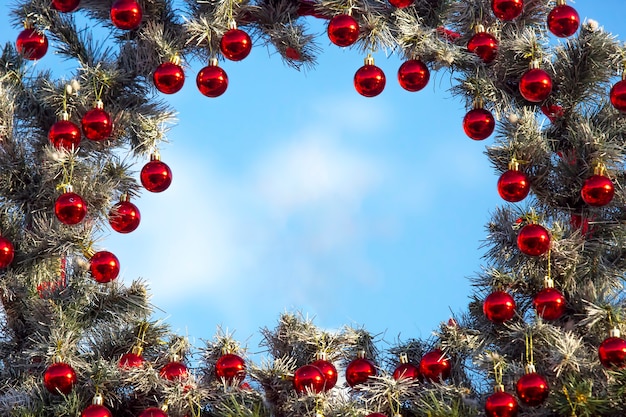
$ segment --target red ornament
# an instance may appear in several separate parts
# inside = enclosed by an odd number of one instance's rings
[[[153,74],[153,82],[158,91],[165,94],[173,94],[181,90],[184,84],[185,76],[183,68],[176,62],[164,62],[156,68]]]
[[[321,370],[315,366],[311,365],[304,365],[296,370],[294,374],[293,385],[297,393],[302,394],[309,392],[318,393],[322,392],[324,390],[325,378]]]
[[[81,120],[81,124],[84,136],[90,140],[99,141],[106,139],[111,135],[113,128],[113,123],[111,117],[107,112],[103,110],[103,105],[102,101],[97,101],[94,107],[84,114]]]
[[[57,362],[50,365],[45,371],[43,377],[44,387],[50,392],[54,394],[64,394],[66,395],[70,393],[77,380],[76,374],[73,368],[68,364],[61,362]]]
[[[419,379],[421,376],[419,372],[419,368],[411,363],[400,363],[395,369],[393,373],[393,377],[395,380],[406,379]]]
[[[589,231],[589,219],[586,217],[577,214],[571,213],[570,223],[574,229],[580,229],[582,235],[586,235]]]
[[[170,381],[187,379],[188,375],[188,368],[182,363],[178,361],[171,361],[162,367],[159,373],[161,377]]]
[[[11,242],[7,239],[0,235],[0,268],[5,268],[10,265],[13,260],[14,256],[14,248]]]
[[[550,94],[552,90],[552,81],[549,75],[543,70],[539,68],[531,68],[522,75],[519,84],[519,91],[523,98],[531,102],[538,103],[544,101]]]
[[[500,324],[512,318],[515,314],[516,305],[512,296],[508,293],[504,291],[495,291],[488,295],[483,302],[483,312],[487,319],[495,323]]]
[[[425,87],[429,81],[430,75],[428,67],[420,60],[411,59],[406,61],[399,67],[397,76],[400,86],[404,89],[411,92],[419,91]]]
[[[371,413],[366,416],[367,417],[388,417],[384,414],[380,413]]]
[[[543,376],[538,374],[535,372],[529,372],[522,376],[518,381],[516,385],[516,392],[518,397],[523,404],[534,407],[539,405],[545,401],[549,394],[549,387],[547,381]]]
[[[614,186],[611,180],[607,177],[603,175],[593,175],[584,182],[581,191],[581,197],[586,204],[597,207],[604,206],[611,202],[614,195]]]
[[[323,390],[327,391],[331,389],[335,386],[338,379],[337,369],[332,363],[324,359],[318,359],[310,364],[320,369],[325,378],[325,382]]]
[[[564,116],[565,112],[562,106],[556,104],[552,104],[550,105],[543,105],[542,104],[541,109],[544,115],[553,123],[558,119]]]
[[[118,366],[122,369],[128,369],[140,367],[144,364],[145,360],[141,354],[141,348],[135,347],[132,352],[129,352],[121,356],[120,361],[119,359]]]
[[[492,35],[484,31],[476,32],[469,41],[467,47],[469,52],[476,54],[484,63],[488,64],[494,61],[497,55],[498,47],[498,40]]]
[[[509,169],[501,175],[497,183],[498,194],[506,201],[511,202],[518,202],[524,199],[529,194],[530,188],[530,183],[526,174],[516,169]]]
[[[414,0],[389,0],[389,3],[393,6],[397,8],[405,8],[413,4],[414,2]]]
[[[428,381],[439,382],[445,380],[450,377],[451,369],[451,364],[449,358],[440,349],[436,349],[425,354],[422,358],[419,365],[419,374]]]
[[[225,32],[220,41],[220,49],[225,58],[234,61],[241,61],[249,55],[252,47],[252,42],[250,36],[243,30],[232,28]]]
[[[495,16],[501,20],[507,21],[512,20],[516,18],[522,13],[523,9],[523,0],[492,0],[492,9]]]
[[[143,186],[150,192],[161,192],[167,189],[170,185],[172,181],[172,172],[168,165],[162,162],[157,154],[153,154],[151,157],[151,161],[146,164],[142,169],[140,175],[140,179]]]
[[[217,378],[223,378],[229,383],[242,381],[246,375],[246,367],[244,359],[237,355],[233,354],[224,354],[215,362],[215,370]]]
[[[133,0],[117,0],[111,5],[110,15],[113,25],[122,30],[136,30],[140,25],[142,20],[143,14],[141,7],[137,1]]]
[[[328,36],[331,42],[336,45],[342,47],[346,47],[355,43],[359,36],[360,29],[356,20],[352,16],[345,14],[341,14],[333,17],[329,22],[327,29]]]
[[[160,408],[154,407],[150,407],[141,412],[138,417],[168,417],[167,413]]]
[[[98,404],[91,404],[83,410],[80,417],[112,417],[111,411],[106,407],[102,405]]]
[[[557,6],[550,11],[547,20],[548,27],[551,33],[558,37],[568,37],[574,34],[578,30],[580,23],[580,19],[576,10],[572,7],[566,4],[564,0],[562,5],[558,0],[557,2]]]
[[[598,348],[599,360],[605,368],[618,368],[620,369],[626,367],[626,341],[620,337],[612,336],[603,341]]]
[[[513,417],[517,416],[518,410],[518,403],[514,396],[502,391],[498,391],[488,397],[485,403],[485,410],[487,417]]]
[[[528,224],[519,231],[517,239],[517,245],[521,252],[530,256],[541,256],[549,250],[551,240],[549,232],[542,226],[538,224]]]
[[[298,53],[298,50],[292,47],[287,47],[285,50],[285,56],[290,59],[293,60],[301,60],[301,55],[299,51]]]
[[[63,119],[54,123],[51,127],[48,133],[48,137],[53,146],[58,149],[64,149],[71,151],[76,148],[77,148],[81,140],[81,134],[80,129],[77,125],[70,121],[65,119]]]
[[[71,186],[65,187],[65,192],[56,199],[54,209],[55,214],[61,223],[68,225],[74,225],[80,223],[84,218],[87,213],[87,204],[81,196],[73,192]]]
[[[495,128],[495,120],[490,111],[482,108],[474,108],[466,114],[463,120],[463,128],[468,137],[474,140],[484,140],[492,134]]]
[[[30,26],[21,31],[16,40],[16,47],[18,52],[23,55],[24,58],[30,60],[37,60],[42,58],[46,54],[48,47],[48,40],[44,33],[38,31]]]
[[[551,287],[549,287],[542,290],[534,296],[533,303],[538,315],[546,320],[556,320],[562,316],[565,311],[566,305],[566,300],[562,293],[556,289]]]
[[[125,197],[123,199],[112,207],[109,213],[109,223],[114,230],[120,233],[129,233],[135,230],[139,225],[141,216],[138,208]]]
[[[60,12],[71,12],[77,9],[80,3],[80,0],[52,0],[51,4],[54,9]]]
[[[610,100],[613,106],[618,110],[622,112],[626,112],[626,78],[614,84],[610,91]]]
[[[377,376],[377,371],[375,365],[369,360],[363,357],[359,357],[351,361],[347,366],[345,370],[345,377],[347,382],[350,387],[367,382],[370,376]]]
[[[358,93],[366,97],[373,97],[379,95],[384,89],[386,82],[386,78],[384,72],[379,67],[375,66],[373,58],[368,56],[365,60],[365,64],[357,70],[354,76],[354,86]]]
[[[107,283],[117,278],[120,271],[120,266],[118,258],[113,253],[106,251],[98,251],[90,258],[90,273],[95,280],[100,283]]]
[[[217,59],[211,59],[208,66],[201,69],[196,78],[196,83],[200,92],[205,96],[213,98],[220,96],[225,92],[228,86],[228,77],[225,71],[220,66],[219,68]]]

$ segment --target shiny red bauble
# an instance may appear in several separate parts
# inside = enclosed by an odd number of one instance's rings
[[[246,375],[246,367],[244,359],[235,354],[224,354],[215,362],[215,372],[217,377],[225,380],[230,383],[239,381],[243,381]]]
[[[468,137],[474,140],[484,140],[492,134],[495,128],[495,120],[491,112],[482,108],[476,108],[469,111],[465,116],[463,120],[463,128]]]
[[[626,80],[622,80],[613,85],[610,91],[610,100],[613,106],[618,110],[622,112],[626,112]]]
[[[189,375],[187,366],[179,361],[172,361],[163,366],[159,371],[159,375],[163,378],[170,381],[186,379]]]
[[[405,8],[413,4],[414,2],[414,0],[389,0],[389,3],[393,6],[397,8]]]
[[[491,5],[495,16],[501,20],[507,21],[512,20],[519,16],[523,10],[523,0],[492,0]]]
[[[70,393],[77,380],[76,374],[73,368],[68,364],[61,362],[57,362],[50,365],[45,371],[43,375],[43,382],[46,389],[53,394],[62,394],[66,395]]]
[[[516,393],[521,402],[525,405],[534,407],[539,405],[545,401],[549,394],[549,387],[546,378],[535,372],[531,372],[524,375],[519,379],[516,385]]]
[[[531,102],[538,103],[544,101],[550,94],[552,90],[552,79],[545,71],[539,68],[531,68],[522,75],[519,84],[519,91],[523,98]]]
[[[562,106],[555,104],[547,104],[541,106],[541,110],[544,115],[553,123],[558,119],[564,116],[565,112],[564,108]]]
[[[86,112],[81,119],[81,125],[84,136],[88,139],[95,141],[101,141],[106,139],[111,135],[113,128],[113,122],[111,117],[102,107],[101,103],[98,103],[95,107]]]
[[[539,316],[546,320],[557,320],[564,314],[566,307],[566,300],[563,294],[557,289],[549,287],[542,290],[533,297],[533,304]]]
[[[324,390],[325,380],[324,375],[320,369],[312,365],[304,365],[296,370],[294,374],[293,383],[294,388],[300,395],[308,392],[319,393]]]
[[[102,405],[95,404],[91,404],[82,411],[81,417],[112,417],[111,411],[106,407]]]
[[[113,25],[118,28],[124,30],[135,30],[140,26],[143,16],[143,12],[139,3],[135,0],[115,0],[111,6],[110,15]]]
[[[412,92],[420,91],[428,84],[430,77],[430,72],[426,64],[419,60],[412,59],[406,61],[399,67],[397,77],[398,75],[398,81],[401,87],[406,90]]]
[[[611,202],[615,191],[613,182],[607,177],[603,175],[593,175],[586,179],[581,189],[581,197],[586,204],[597,207],[604,206]]]
[[[152,157],[154,158],[143,167],[140,173],[140,180],[145,189],[151,192],[155,192],[156,193],[164,191],[171,185],[172,179],[172,172],[169,166],[156,157]]]
[[[512,296],[508,293],[504,291],[494,291],[486,297],[483,303],[483,312],[487,319],[495,323],[500,324],[512,318],[515,314],[516,305]]]
[[[371,64],[366,64],[357,70],[354,76],[354,85],[357,92],[363,96],[368,97],[373,97],[378,95],[385,89],[386,79],[384,72],[378,66]]]
[[[224,33],[220,41],[220,49],[225,58],[234,61],[240,61],[247,57],[251,51],[252,43],[250,36],[245,31],[234,28],[235,29],[230,29]]]
[[[558,5],[550,11],[547,20],[548,28],[556,37],[568,37],[574,34],[578,30],[580,23],[580,19],[576,10],[572,7],[563,3],[562,5]]]
[[[487,417],[515,417],[518,413],[518,403],[514,396],[505,392],[496,392],[490,395],[486,400],[485,405],[485,412]]]
[[[377,375],[377,371],[375,365],[369,360],[365,358],[356,358],[350,362],[347,366],[345,370],[345,375],[347,383],[351,387],[364,383],[368,381],[369,377]]]
[[[52,0],[51,3],[52,8],[60,12],[71,12],[77,9],[80,3],[80,0]]]
[[[4,268],[10,265],[14,258],[14,248],[13,244],[9,240],[2,236],[0,236],[0,268]]]
[[[48,137],[52,145],[59,149],[65,149],[70,151],[78,147],[81,140],[81,135],[80,128],[72,122],[68,120],[59,120],[52,125],[48,133]]]
[[[87,213],[87,204],[81,196],[73,192],[65,192],[56,199],[54,207],[54,211],[56,216],[61,223],[68,225],[74,225],[79,223],[83,220]]]
[[[45,34],[33,28],[26,28],[21,31],[16,40],[16,47],[18,52],[25,58],[29,60],[37,60],[42,58],[46,53],[48,49],[48,40]]]
[[[160,408],[155,407],[151,407],[142,411],[138,416],[139,417],[168,417],[167,413]]]
[[[451,371],[451,363],[449,358],[440,349],[436,349],[425,354],[421,359],[419,366],[419,374],[426,380],[436,382],[440,382],[449,378]]]
[[[483,31],[475,34],[469,39],[467,47],[469,52],[476,54],[484,63],[490,63],[494,61],[497,55],[498,47],[498,40],[492,35]]]
[[[173,94],[181,90],[185,81],[185,76],[183,67],[173,62],[164,62],[156,68],[153,74],[153,82],[158,91],[165,94]]]
[[[517,240],[517,245],[521,252],[530,256],[540,256],[546,253],[550,248],[551,238],[549,232],[542,226],[538,224],[527,224],[519,230]]]
[[[318,359],[310,364],[316,367],[321,371],[325,378],[325,382],[323,390],[327,391],[331,389],[335,386],[338,379],[338,375],[336,367],[330,362],[326,360],[322,359]]]
[[[140,367],[144,364],[145,360],[139,353],[129,352],[123,355],[122,355],[118,363],[119,368],[128,370],[128,369]]]
[[[603,366],[607,368],[622,368],[626,367],[626,341],[620,337],[609,337],[602,342],[598,348],[598,353],[599,359]]]
[[[109,223],[114,230],[120,233],[129,233],[135,230],[139,226],[141,217],[139,210],[136,205],[135,205],[129,201],[120,201],[112,207],[109,213]]]
[[[406,379],[420,379],[419,367],[410,363],[400,363],[395,369],[392,376],[395,380]]]
[[[352,16],[345,14],[335,16],[328,22],[327,33],[330,40],[333,44],[343,47],[349,46],[355,43],[359,36],[359,26],[356,20]]]
[[[216,61],[201,69],[197,75],[196,82],[198,90],[205,96],[212,98],[220,96],[225,92],[228,86],[228,77],[224,69],[218,66]]]
[[[529,194],[530,188],[530,182],[526,174],[518,170],[506,170],[500,177],[497,183],[498,194],[506,201],[511,202],[518,202],[524,199]]]
[[[118,258],[112,253],[108,251],[97,251],[90,259],[90,272],[95,281],[102,283],[107,283],[114,280],[118,277],[120,270],[120,266]]]

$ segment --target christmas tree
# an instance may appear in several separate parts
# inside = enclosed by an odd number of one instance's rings
[[[561,0],[384,1],[155,1],[35,0],[19,2],[12,10],[18,40],[3,49],[0,68],[0,263],[2,314],[0,409],[6,416],[252,416],[516,416],[619,416],[625,414],[626,340],[621,337],[624,231],[624,117],[626,110],[625,49],[593,21],[582,22],[575,9]],[[499,175],[498,191],[507,205],[497,210],[488,226],[485,269],[474,280],[476,290],[467,311],[442,325],[431,339],[401,341],[382,352],[374,335],[361,328],[346,327],[337,331],[322,330],[298,314],[282,314],[276,327],[261,330],[268,359],[255,364],[232,335],[221,331],[200,350],[201,360],[191,363],[192,345],[155,318],[145,284],[140,280],[124,285],[117,280],[120,266],[116,255],[100,248],[105,229],[128,234],[138,227],[141,216],[135,202],[142,188],[157,193],[169,187],[173,175],[158,153],[174,113],[160,94],[175,94],[186,80],[181,60],[207,63],[195,77],[199,92],[214,99],[226,92],[229,79],[219,60],[245,60],[255,38],[271,46],[293,68],[313,68],[320,40],[307,31],[306,20],[314,18],[328,20],[327,33],[332,44],[360,49],[367,58],[353,78],[356,91],[367,98],[379,95],[387,80],[372,56],[380,50],[394,51],[405,60],[397,73],[401,87],[416,92],[427,85],[431,71],[450,71],[457,77],[453,93],[465,100],[469,109],[462,124],[471,140],[496,139],[486,152]],[[77,67],[70,75],[31,66],[33,61],[43,62],[50,49]],[[151,157],[135,181],[129,159]],[[88,28],[101,27],[108,34],[103,42]]]

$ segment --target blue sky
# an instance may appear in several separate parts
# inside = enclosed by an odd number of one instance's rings
[[[146,193],[136,202],[142,213],[141,226],[129,235],[110,234],[98,247],[116,253],[122,265],[122,281],[143,277],[148,281],[155,304],[174,329],[196,340],[212,338],[218,325],[235,332],[236,337],[256,352],[260,327],[273,327],[282,311],[302,311],[322,327],[337,328],[345,324],[363,326],[389,340],[426,337],[452,313],[466,309],[471,290],[467,278],[480,270],[485,226],[494,208],[503,203],[496,191],[497,177],[483,152],[494,138],[475,143],[464,134],[460,123],[467,109],[447,91],[452,78],[448,72],[432,73],[429,85],[422,92],[408,93],[397,84],[396,71],[402,61],[379,52],[374,57],[387,76],[387,88],[376,98],[358,96],[351,82],[355,71],[363,64],[363,54],[331,45],[324,34],[318,41],[324,48],[315,69],[302,73],[285,66],[274,52],[257,43],[245,61],[221,63],[230,78],[228,90],[220,98],[208,99],[196,91],[195,76],[204,63],[188,62],[184,90],[166,98],[178,112],[178,124],[168,133],[170,142],[161,148],[162,160],[173,169],[173,186],[161,194]],[[624,33],[626,5],[622,0],[595,1],[583,0],[573,3],[582,18],[594,18],[611,33]],[[0,32],[3,41],[13,41],[20,30],[9,27],[3,13]],[[324,32],[324,23],[310,19],[313,31]]]

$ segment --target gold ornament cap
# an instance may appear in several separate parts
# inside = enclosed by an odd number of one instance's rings
[[[399,356],[399,360],[401,364],[405,364],[408,363],[408,356],[406,352],[402,352]]]
[[[318,351],[315,356],[316,360],[322,360],[326,361],[327,359],[327,352],[323,351]]]
[[[483,24],[478,24],[474,26],[474,31],[475,33],[479,33],[486,32],[486,30]]]
[[[92,404],[95,405],[102,406],[104,402],[103,396],[99,393],[98,393],[96,394],[95,394],[92,400]]]
[[[104,110],[104,104],[102,100],[99,99],[94,102],[94,108],[102,110],[103,108]]]
[[[529,69],[538,69],[540,68],[540,64],[539,60],[535,59],[533,59],[529,64]]]
[[[512,171],[519,171],[520,169],[520,165],[519,161],[515,158],[513,158],[508,164],[508,169]]]
[[[375,65],[375,62],[373,56],[372,57],[369,53],[368,55],[364,60],[364,65]]]
[[[69,121],[69,113],[67,111],[63,111],[59,116],[59,120],[64,121]]]
[[[357,358],[362,359],[364,359],[366,357],[366,353],[365,350],[362,350],[357,353]]]
[[[544,279],[544,288],[554,288],[554,281],[551,277],[547,276]]]
[[[532,373],[536,373],[536,368],[534,364],[530,363],[528,363],[525,367],[525,373],[528,374]]]
[[[609,333],[610,337],[621,337],[621,333],[619,329],[616,327],[615,327],[611,329]]]
[[[62,192],[65,193],[69,193],[73,192],[73,186],[70,184],[66,184],[62,186]]]
[[[160,161],[161,159],[160,154],[157,150],[150,155],[150,161]]]
[[[130,197],[128,193],[121,193],[119,201],[122,202],[130,202]]]
[[[208,66],[218,66],[219,62],[217,58],[215,57],[213,57],[209,59]]]
[[[504,392],[505,390],[505,389],[504,385],[500,384],[498,384],[494,386],[494,391],[495,393]]]
[[[141,356],[143,352],[143,347],[140,345],[134,345],[131,350],[131,354],[132,353],[136,355]]]

